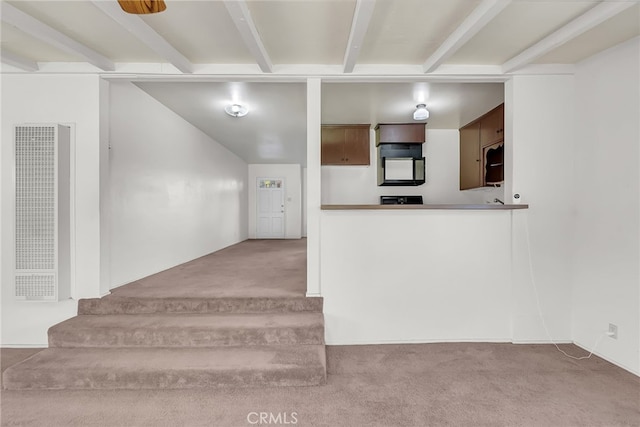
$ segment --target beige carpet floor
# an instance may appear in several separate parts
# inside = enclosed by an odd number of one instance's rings
[[[568,359],[550,345],[525,345],[473,343],[327,347],[329,377],[326,386],[308,387],[185,390],[55,391],[1,391],[1,426],[256,426],[260,411],[280,416],[280,425],[319,426],[577,426],[640,426],[640,379],[633,375],[597,357],[580,361]],[[2,349],[2,370],[38,350]],[[575,346],[565,345],[564,349],[581,356],[584,352]]]
[[[596,357],[580,361],[568,359],[550,345],[522,345],[479,343],[428,344],[327,347],[328,380],[326,385],[317,387],[243,388],[169,390],[112,390],[0,391],[0,420],[2,426],[224,426],[283,425],[347,427],[372,426],[640,426],[640,378]],[[306,240],[288,241],[248,241],[116,289],[114,296],[143,298],[294,297],[304,297]],[[41,350],[35,349],[1,349],[0,356],[2,370]],[[579,347],[568,345],[563,348],[576,355],[585,354]],[[248,256],[252,261],[238,265],[238,258]],[[260,413],[265,413],[264,423],[260,424]]]
[[[216,252],[112,290],[112,295],[119,297],[188,298],[267,297],[295,297],[304,296],[306,292],[306,239],[290,240],[248,240]],[[237,260],[248,260],[241,263]]]

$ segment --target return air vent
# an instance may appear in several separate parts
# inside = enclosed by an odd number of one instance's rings
[[[15,171],[16,177],[15,198],[15,255],[15,295],[17,299],[54,301],[69,298],[70,294],[70,167],[70,128],[58,125],[22,125],[15,128]]]
[[[36,299],[51,300],[56,298],[56,275],[52,273],[50,274],[16,274],[16,297],[27,299]]]

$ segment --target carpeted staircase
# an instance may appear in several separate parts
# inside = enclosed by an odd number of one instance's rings
[[[326,362],[324,340],[324,327],[321,298],[283,297],[160,298],[111,296],[79,301],[78,316],[49,328],[49,348],[6,370],[3,375],[3,386],[8,389],[137,389],[266,386],[307,386],[324,384],[326,377]]]

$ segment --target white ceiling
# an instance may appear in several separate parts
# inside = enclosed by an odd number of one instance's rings
[[[368,64],[422,64],[430,54],[434,52],[446,38],[480,2],[475,0],[444,0],[426,2],[422,0],[382,1],[376,3],[369,29],[357,61]]]
[[[136,82],[137,86],[238,155],[249,163],[295,163],[306,164],[306,87],[303,83],[233,82]],[[440,129],[457,129],[504,101],[504,84],[498,83],[325,83],[322,87],[322,124],[369,124],[410,122],[417,103],[427,102],[431,115],[427,123],[429,128]],[[238,118],[231,117],[224,112],[224,107],[232,103],[240,103],[250,110],[247,116]]]
[[[427,122],[428,129],[458,129],[504,101],[504,85],[500,83],[325,83],[322,87],[322,124],[370,124],[374,126],[379,123],[404,123],[413,121],[412,116],[417,104],[426,103],[431,114]]]
[[[304,83],[258,83],[236,82],[170,82],[164,83],[140,82],[135,84],[236,154],[248,163],[293,163],[306,164],[306,88]],[[243,117],[232,117],[224,112],[224,106],[233,103],[239,103],[249,108],[249,113]]]
[[[159,14],[141,17],[123,13],[115,0],[77,0],[61,1],[1,0],[0,52],[3,72],[53,73],[58,72],[98,73],[106,78],[130,78],[133,82],[249,162],[304,162],[306,76],[323,77],[322,119],[324,123],[371,123],[408,121],[420,98],[424,96],[431,112],[428,127],[456,128],[503,100],[503,84],[511,74],[539,72],[572,73],[572,64],[640,34],[640,7],[638,0],[202,0],[166,0],[167,10]],[[236,91],[252,110],[247,117],[236,119],[223,115],[222,107]]]

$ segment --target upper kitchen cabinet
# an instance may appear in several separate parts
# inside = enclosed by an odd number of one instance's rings
[[[392,143],[417,144],[421,144],[425,142],[425,123],[410,123],[408,124],[380,124],[376,126],[376,145]]]
[[[482,148],[491,145],[504,139],[504,105],[502,104],[489,112],[480,119],[480,142]]]
[[[485,186],[500,185],[504,179],[504,105],[502,104],[475,120],[460,129],[460,191]]]
[[[360,124],[358,125],[323,125],[321,128],[321,165],[370,165],[370,124]]]
[[[481,148],[479,143],[480,137],[480,123],[476,122],[466,126],[459,131],[460,143],[460,148],[459,152],[460,158],[460,190],[464,190],[468,189],[477,188],[482,186],[481,164]]]

